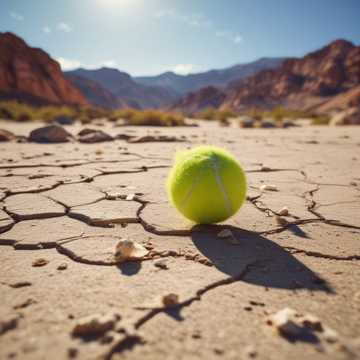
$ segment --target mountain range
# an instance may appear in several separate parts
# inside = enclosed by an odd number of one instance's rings
[[[301,58],[263,58],[247,64],[240,64],[224,69],[186,75],[179,75],[172,72],[166,72],[157,76],[133,77],[126,73],[113,68],[103,68],[92,70],[82,68],[62,73],[59,63],[42,50],[28,46],[22,39],[13,33],[0,33],[0,99],[16,99],[38,105],[49,104],[91,105],[108,109],[113,109],[131,107],[140,109],[147,108],[160,108],[179,111],[192,114],[207,108],[233,109],[238,111],[249,108],[270,108],[281,105],[292,108],[325,112],[360,105],[360,47],[342,39],[334,41],[324,47]]]
[[[150,86],[160,86],[175,91],[181,96],[208,86],[213,86],[224,87],[232,81],[246,78],[256,73],[261,70],[275,68],[279,66],[284,60],[284,58],[261,58],[261,59],[248,63],[240,64],[227,68],[186,75],[179,75],[172,72],[166,72],[157,76],[139,77],[133,79],[139,83]]]
[[[320,112],[326,112],[334,110],[341,110],[348,107],[360,105],[360,47],[355,45],[348,41],[340,39],[332,42],[326,46],[301,58],[292,58],[284,60],[282,64],[276,68],[263,70],[247,78],[230,82],[226,88],[222,89],[211,87],[190,93],[172,105],[169,109],[193,113],[209,107],[239,111],[250,108],[270,109],[276,106],[282,106],[290,108]]]

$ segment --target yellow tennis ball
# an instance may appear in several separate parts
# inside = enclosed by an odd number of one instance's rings
[[[179,212],[189,219],[197,223],[206,224],[221,222],[227,219],[236,213],[244,202],[246,195],[247,186],[245,173],[240,165],[234,157],[228,152],[220,148],[209,146],[200,146],[195,148],[177,153],[174,165],[167,179],[167,188],[169,199]]]

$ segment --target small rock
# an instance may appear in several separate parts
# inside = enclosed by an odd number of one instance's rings
[[[129,201],[133,201],[135,199],[136,195],[134,194],[128,194],[125,199],[125,200]]]
[[[285,308],[270,316],[267,320],[267,324],[274,326],[277,331],[284,337],[296,337],[302,332],[302,328],[295,323],[294,319],[298,312],[290,308]]]
[[[322,323],[321,323],[320,319],[315,316],[310,314],[307,314],[300,318],[300,322],[305,326],[313,330],[318,331],[323,331]]]
[[[255,358],[257,355],[257,351],[255,347],[256,346],[251,345],[247,345],[249,346],[246,346],[244,350],[244,354],[246,358]]]
[[[144,135],[146,136],[142,136],[131,138],[127,141],[130,143],[137,143],[156,142],[182,142],[186,140],[179,138],[178,138],[174,136],[160,135],[156,136],[150,135]]]
[[[67,263],[64,263],[60,264],[57,268],[57,270],[66,270],[68,266]]]
[[[233,234],[231,230],[229,229],[225,229],[221,230],[217,235],[219,238],[225,238],[233,236]]]
[[[5,142],[10,141],[15,139],[16,137],[12,132],[2,129],[0,129],[0,142]]]
[[[78,353],[78,349],[73,347],[71,348],[69,348],[68,351],[68,356],[69,358],[73,358],[77,357]]]
[[[274,185],[269,185],[263,184],[265,185],[261,185],[259,189],[261,190],[259,191],[279,191],[277,187]]]
[[[10,330],[14,329],[17,327],[18,323],[20,317],[17,315],[10,315],[0,320],[0,335],[4,334],[5,333]]]
[[[140,260],[144,258],[149,252],[145,247],[140,244],[137,243],[130,240],[124,239],[123,239],[119,241],[119,242],[116,246],[115,253],[115,257],[116,261],[120,262],[124,262],[128,260]]]
[[[171,293],[170,294],[163,296],[162,301],[163,305],[167,308],[169,307],[173,307],[177,305],[178,305],[179,301],[179,297],[177,294]]]
[[[325,327],[324,329],[323,336],[326,341],[330,343],[334,343],[337,342],[339,337],[337,332],[334,330],[328,327]]]
[[[46,265],[50,262],[49,261],[43,258],[37,258],[39,259],[35,259],[32,263],[32,266],[35,267],[41,267]]]
[[[165,259],[161,259],[156,261],[155,260],[154,265],[157,267],[165,270],[168,269],[167,260]]]
[[[263,172],[270,172],[272,169],[271,168],[266,166],[262,166],[260,170]]]
[[[84,143],[95,143],[108,141],[112,141],[113,139],[110,135],[101,130],[85,129],[81,130],[78,135],[79,136],[78,141]]]
[[[196,329],[192,335],[192,338],[196,339],[200,339],[201,338],[201,334],[200,331],[197,330]]]
[[[41,143],[57,143],[68,142],[72,137],[73,136],[69,133],[62,127],[58,125],[49,125],[47,126],[41,127],[34,130],[30,132],[29,139],[31,141]]]
[[[227,240],[230,244],[235,245],[239,245],[240,243],[237,239],[233,233],[230,229],[223,229],[216,235],[220,238],[223,238]]]
[[[287,207],[285,205],[283,208],[278,211],[278,215],[283,216],[287,216],[289,215],[289,211]]]
[[[116,314],[111,314],[109,315],[92,315],[88,317],[79,320],[74,327],[72,331],[72,336],[77,337],[83,337],[100,336],[104,334],[108,331],[114,329],[116,322],[120,320],[120,316]]]

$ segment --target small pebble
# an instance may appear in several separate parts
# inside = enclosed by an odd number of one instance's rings
[[[173,307],[177,305],[178,305],[179,301],[179,297],[177,294],[171,293],[170,294],[163,296],[162,301],[163,305],[167,308],[169,307]]]
[[[249,345],[245,347],[244,352],[245,357],[250,358],[255,358],[257,355],[257,351],[255,347],[256,346],[251,345]]]
[[[155,260],[154,265],[157,267],[165,270],[168,269],[167,260],[165,259],[161,259],[156,261]]]
[[[72,335],[75,337],[83,337],[81,338],[92,336],[99,336],[104,334],[108,331],[113,329],[117,321],[120,320],[120,316],[116,314],[111,314],[109,315],[92,315],[88,317],[79,320],[75,325],[72,331]]]
[[[60,264],[57,268],[57,270],[66,270],[68,266],[67,263],[64,263]]]
[[[334,343],[338,341],[338,333],[334,330],[330,328],[326,327],[325,327],[323,335],[324,339],[329,343]]]
[[[285,337],[296,337],[301,333],[302,329],[300,326],[295,323],[294,319],[296,316],[296,311],[290,308],[285,308],[267,318],[267,325],[272,325],[279,333],[281,335]]]
[[[265,185],[261,185],[259,189],[262,191],[279,191],[277,187],[274,185],[267,185],[263,184]]]
[[[279,210],[278,215],[281,216],[287,216],[289,215],[289,211],[287,207],[286,206],[284,207],[283,208]]]
[[[128,194],[125,199],[125,200],[129,201],[133,201],[135,199],[136,195],[134,194]]]
[[[300,322],[305,326],[313,330],[318,331],[323,331],[323,329],[321,321],[316,316],[309,314],[308,314],[301,317]]]

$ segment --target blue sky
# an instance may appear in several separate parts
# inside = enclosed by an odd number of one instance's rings
[[[360,34],[360,0],[176,0],[0,0],[0,31],[11,31],[21,36],[32,46],[41,47],[61,62],[62,67],[66,69],[80,66],[94,68],[104,65],[118,68],[133,75],[151,75],[170,70],[180,73],[197,72],[215,68],[221,68],[238,63],[248,62],[264,56],[301,56],[308,52],[316,49],[337,38],[344,38],[359,44]]]

